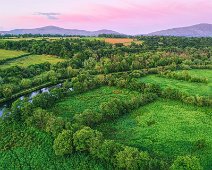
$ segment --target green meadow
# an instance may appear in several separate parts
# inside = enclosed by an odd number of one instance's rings
[[[75,114],[77,114],[82,112],[86,109],[91,109],[95,111],[98,111],[101,103],[110,101],[111,99],[116,98],[123,100],[125,100],[129,99],[135,95],[139,95],[139,93],[138,92],[130,91],[126,89],[120,89],[115,87],[111,87],[105,86],[107,87],[102,87],[97,89],[86,92],[82,94],[78,94],[65,99],[54,106],[53,110],[58,110],[56,111],[61,114],[59,116],[70,118]]]
[[[8,50],[0,49],[0,60],[8,59],[13,58],[15,58],[25,54],[27,54],[27,52],[19,51],[12,50]]]
[[[145,150],[147,150],[153,155],[164,158],[168,160],[175,157],[179,155],[194,155],[199,157],[201,161],[202,165],[205,165],[205,169],[210,169],[212,166],[212,116],[211,109],[198,107],[190,105],[183,104],[180,102],[170,100],[161,99],[157,100],[157,101],[142,107],[136,110],[129,114],[124,116],[119,119],[99,125],[97,128],[98,130],[102,131],[106,138],[112,139],[124,144],[136,147]],[[200,140],[205,145],[200,149],[197,144]]]
[[[178,80],[167,78],[160,77],[156,75],[151,75],[144,77],[140,78],[140,81],[148,83],[152,83],[160,85],[162,88],[166,88],[168,87],[177,89],[183,92],[187,93],[191,95],[210,96],[212,97],[212,70],[189,70],[188,73],[192,75],[197,76],[204,77],[208,79],[208,83],[207,84],[203,83],[199,83],[189,82],[182,80]]]
[[[18,170],[27,169],[39,169],[43,170],[48,169],[66,169],[87,170],[95,170],[112,169],[110,166],[94,159],[86,153],[75,153],[69,156],[64,157],[56,156],[52,147],[54,139],[49,133],[42,132],[35,128],[27,128],[20,125],[15,124],[11,127],[7,127],[9,126],[4,127],[0,126],[0,134],[1,138],[0,143],[0,169],[14,169]]]
[[[57,58],[59,57],[48,55],[31,55],[21,58],[10,61],[12,62],[7,62],[7,63],[1,66],[1,68],[6,68],[14,66],[19,66],[26,67],[30,65],[39,64],[46,62],[48,62],[52,64],[55,64],[59,62],[65,61],[65,59]]]

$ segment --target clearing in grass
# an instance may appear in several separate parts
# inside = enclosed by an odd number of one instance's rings
[[[74,114],[78,114],[83,112],[86,109],[90,109],[96,111],[98,111],[101,103],[110,101],[110,100],[115,98],[123,100],[127,100],[132,98],[133,96],[138,95],[139,95],[139,93],[134,91],[130,91],[125,89],[119,89],[115,87],[111,87],[105,86],[107,87],[102,87],[85,93],[72,96],[68,98],[67,98],[61,102],[57,103],[53,109],[55,111],[58,113],[60,113],[59,116],[64,117],[70,118],[73,117]]]
[[[207,84],[203,83],[188,82],[183,80],[177,80],[168,78],[160,77],[156,75],[151,75],[144,77],[141,78],[140,81],[148,83],[152,83],[160,85],[162,88],[166,88],[168,87],[177,89],[183,92],[187,93],[191,95],[208,96],[212,97],[212,70],[189,70],[188,73],[190,74],[198,77],[199,76],[204,77],[208,79],[208,83]]]

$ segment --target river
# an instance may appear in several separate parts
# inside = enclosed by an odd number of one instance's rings
[[[50,87],[46,87],[35,91],[23,96],[19,97],[21,99],[25,98],[23,97],[28,97],[30,101],[34,96],[35,96],[42,93],[47,92],[48,92],[52,89],[56,87],[61,87],[62,84],[61,83]],[[5,102],[7,103],[1,104],[0,105],[0,115],[1,117],[5,109],[10,108],[13,102],[19,98],[17,98],[12,100]],[[70,90],[73,90],[71,87]]]

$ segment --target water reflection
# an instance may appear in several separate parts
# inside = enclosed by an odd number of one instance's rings
[[[54,88],[55,88],[59,87],[58,88],[62,86],[62,83],[56,85],[55,86],[47,87],[46,87],[39,90],[37,90],[26,95],[19,97],[19,99],[20,99],[22,100],[26,97],[30,98],[29,99],[29,102],[32,102],[32,98],[37,95],[45,92],[49,93],[50,90]],[[0,103],[0,116],[2,115],[5,109],[10,108],[12,103],[16,100],[18,99],[18,98],[11,100],[6,103],[1,105]],[[71,88],[68,90],[73,91],[73,89]]]

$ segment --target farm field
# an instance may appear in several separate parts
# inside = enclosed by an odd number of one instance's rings
[[[0,60],[8,59],[11,58],[15,58],[22,55],[27,54],[27,52],[22,51],[8,50],[0,49]]]
[[[133,41],[136,44],[142,44],[142,41],[136,39],[130,38],[112,38],[96,37],[39,37],[33,38],[29,37],[25,38],[25,37],[20,38],[14,37],[12,37],[7,39],[3,39],[0,41],[17,41],[26,40],[24,41],[33,40],[41,40],[43,39],[51,41],[55,41],[61,39],[83,39],[92,40],[105,41],[106,43],[115,44],[122,43],[126,46],[129,46]]]
[[[207,108],[195,107],[195,106],[183,104],[180,102],[169,100],[161,99],[142,107],[123,117],[119,119],[99,125],[97,128],[100,132],[101,130],[106,137],[107,138],[112,139],[118,141],[122,143],[149,151],[151,153],[163,158],[168,159],[172,158],[178,155],[199,155],[202,165],[205,165],[204,168],[209,170],[212,165],[212,126],[211,109]],[[195,143],[199,140],[206,141],[206,148],[197,149]]]
[[[44,63],[44,62],[48,62],[52,64],[55,64],[59,62],[65,61],[65,59],[62,59],[55,56],[47,55],[31,55],[26,57],[18,59],[17,59],[7,63],[0,67],[2,68],[6,68],[14,66],[19,66],[26,67],[30,65]]]
[[[187,71],[192,75],[198,76],[205,77],[208,79],[208,83],[207,84],[203,83],[199,83],[189,82],[182,80],[177,80],[168,78],[160,77],[156,75],[151,75],[144,77],[143,77],[139,80],[143,82],[150,83],[159,84],[162,88],[166,88],[169,87],[177,89],[183,92],[189,93],[189,94],[193,95],[208,96],[212,96],[212,70],[189,70],[191,71]]]
[[[94,90],[73,96],[70,97],[65,99],[61,102],[57,103],[54,107],[53,110],[57,110],[58,113],[60,113],[59,116],[70,118],[71,117],[75,114],[77,114],[81,113],[86,109],[90,109],[96,111],[100,110],[99,109],[99,105],[104,102],[108,102],[111,99],[115,98],[123,100],[131,99],[130,98],[135,95],[140,95],[138,94],[140,93],[131,91],[124,89],[119,89],[114,87],[110,87],[106,86],[107,87],[102,87]]]
[[[115,44],[122,43],[126,46],[130,45],[132,42],[136,43],[137,44],[141,44],[142,42],[135,39],[129,38],[105,38],[104,41],[108,43]]]

